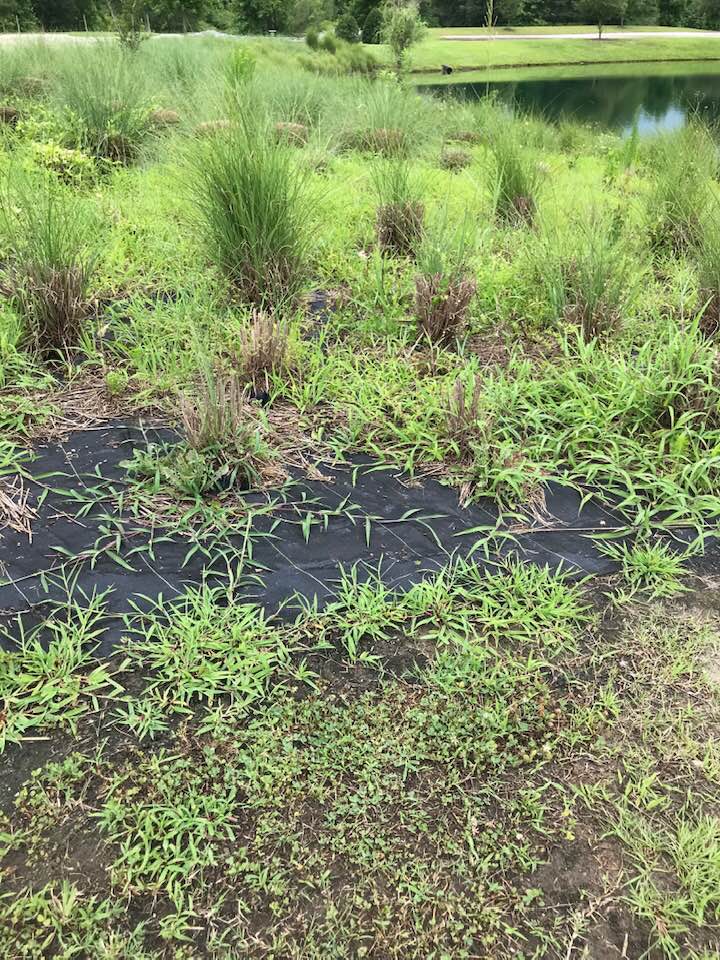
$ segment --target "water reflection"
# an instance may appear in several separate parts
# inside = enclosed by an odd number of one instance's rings
[[[467,98],[483,96],[491,92],[503,103],[541,114],[551,119],[570,119],[593,123],[619,131],[629,131],[636,123],[641,134],[661,130],[671,130],[683,125],[689,115],[697,113],[711,122],[720,119],[720,72],[680,76],[589,76],[555,79],[551,77],[504,82],[456,82],[446,86],[431,86],[433,90]]]

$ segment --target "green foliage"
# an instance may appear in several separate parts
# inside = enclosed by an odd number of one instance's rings
[[[608,23],[622,24],[627,8],[627,0],[580,0],[579,7],[580,14],[598,25],[598,37],[601,39],[604,26]]]
[[[425,25],[420,16],[418,4],[415,0],[386,0],[383,10],[383,17],[382,36],[392,52],[396,69],[400,73],[405,69],[410,49],[424,38],[426,30]]]
[[[490,171],[492,195],[496,216],[505,223],[518,224],[532,220],[535,213],[540,175],[535,158],[528,153],[520,137],[517,127],[506,119],[500,119],[492,128],[490,143],[493,163]]]
[[[358,22],[350,12],[345,12],[338,20],[335,26],[335,33],[338,38],[349,43],[355,44],[360,42],[360,28]]]
[[[362,42],[366,44],[372,44],[374,45],[382,43],[383,17],[380,7],[373,7],[368,14],[363,24],[362,31]]]

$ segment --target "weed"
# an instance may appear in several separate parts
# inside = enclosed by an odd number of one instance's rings
[[[515,126],[507,119],[496,124],[493,130],[490,142],[493,160],[491,175],[491,187],[496,215],[502,222],[516,225],[531,221],[535,214],[540,175],[537,165],[526,153]]]
[[[234,358],[234,365],[242,378],[252,383],[256,388],[262,386],[267,390],[270,375],[281,371],[288,364],[289,337],[289,327],[287,321],[281,320],[272,314],[254,311],[249,325],[241,330],[239,338],[239,348]]]

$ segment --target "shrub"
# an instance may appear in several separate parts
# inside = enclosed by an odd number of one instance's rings
[[[54,359],[77,346],[83,327],[92,314],[92,306],[88,298],[88,288],[95,260],[94,247],[98,224],[87,205],[50,182],[39,184],[22,178],[7,186],[0,202],[0,219],[11,248],[10,276],[12,292],[26,323],[26,341],[44,359]]]
[[[336,61],[341,73],[373,76],[380,70],[380,63],[372,52],[363,48],[360,44],[349,44],[344,42],[338,45],[336,56]]]
[[[310,27],[307,31],[305,37],[305,42],[310,49],[316,51],[319,49],[319,34],[316,28]]]
[[[519,224],[533,219],[536,207],[536,198],[539,181],[539,172],[535,162],[527,157],[514,126],[510,121],[498,123],[492,132],[491,147],[494,162],[491,181],[496,215],[501,221],[512,224]]]
[[[318,48],[327,52],[333,55],[337,53],[337,40],[335,36],[332,32],[326,31],[328,32],[323,33],[319,40]]]
[[[382,32],[383,20],[381,11],[379,7],[373,7],[369,12],[363,25],[362,32],[362,43],[369,44],[373,45],[382,43]]]
[[[84,51],[81,69],[74,59],[68,65],[59,81],[56,94],[64,113],[69,145],[79,148],[92,155],[127,164],[135,158],[150,128],[150,110],[143,72],[137,68],[136,62],[121,51],[99,44],[96,50]]]
[[[409,48],[421,41],[426,34],[426,27],[419,14],[418,3],[414,0],[387,0],[383,10],[382,36],[392,52],[398,73],[402,72],[406,65]]]
[[[424,205],[416,199],[416,185],[412,179],[409,164],[401,158],[378,163],[373,169],[373,179],[378,202],[376,226],[379,246],[385,252],[402,256],[413,256],[422,238],[424,219]]]
[[[275,142],[265,123],[252,121],[245,114],[236,126],[218,132],[210,143],[197,143],[188,171],[190,192],[193,198],[197,224],[210,249],[212,255],[244,301],[256,305],[275,305],[294,295],[303,276],[308,238],[307,225],[308,208],[304,191],[303,177],[286,148]]]
[[[352,44],[358,43],[360,39],[360,28],[358,22],[350,12],[347,12],[338,19],[335,29],[335,33],[338,38]]]

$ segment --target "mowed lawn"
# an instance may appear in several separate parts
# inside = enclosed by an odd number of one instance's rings
[[[431,29],[425,41],[412,52],[412,66],[415,71],[439,70],[442,64],[448,64],[457,69],[463,68],[474,69],[528,65],[585,63],[714,60],[720,59],[720,38],[699,33],[697,37],[653,37],[651,28],[627,27],[628,32],[648,31],[648,38],[612,39],[544,39],[480,41],[476,40],[448,40],[444,38],[453,34],[483,35],[485,28],[449,28]],[[551,32],[589,32],[593,26],[554,27]],[[551,28],[532,28],[533,33],[548,32]],[[512,28],[512,34],[521,33],[521,28]],[[619,28],[607,27],[607,31],[614,32]]]

